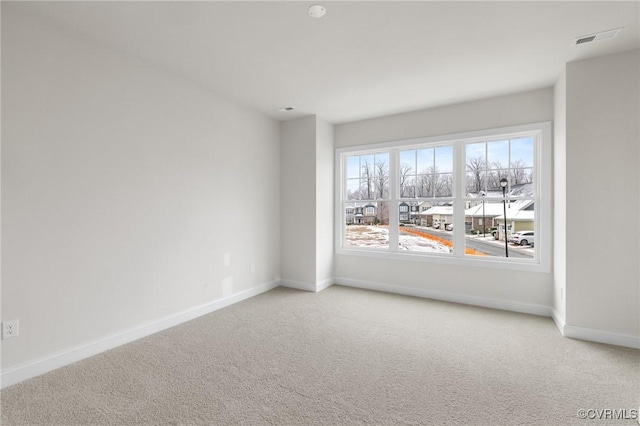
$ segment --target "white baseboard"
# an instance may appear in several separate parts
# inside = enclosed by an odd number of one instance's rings
[[[297,281],[285,279],[281,279],[280,284],[281,286],[299,290],[312,292],[316,292],[316,288],[315,284],[311,283]]]
[[[331,286],[335,283],[335,279],[332,277],[330,277],[316,284],[316,292],[319,292]]]
[[[563,337],[608,344],[638,349],[640,349],[640,337],[636,336],[622,334],[593,329],[570,325],[566,324],[565,318],[564,318],[554,309],[552,312],[552,318]]]
[[[335,284],[352,287],[478,306],[530,314],[552,317],[562,335],[571,338],[640,349],[640,337],[608,332],[564,324],[565,320],[554,310],[547,306],[492,299],[453,293],[449,293],[338,277],[327,279],[315,284],[289,280],[283,280],[264,283],[231,296],[180,312],[155,321],[73,347],[2,371],[0,378],[0,388],[4,388],[114,348],[172,327],[273,289],[279,285],[311,292],[319,292]]]
[[[4,388],[28,379],[54,370],[111,349],[172,327],[268,291],[279,286],[279,280],[261,284],[233,295],[162,318],[158,320],[76,346],[2,371],[0,382],[0,387]]]
[[[311,283],[292,280],[284,279],[279,280],[281,286],[300,290],[305,291],[313,292],[317,293],[331,286],[335,282],[333,278],[328,278],[316,284]]]
[[[375,282],[370,282],[346,278],[336,277],[334,280],[335,284],[372,290],[405,295],[425,298],[470,305],[498,309],[522,313],[551,317],[551,308],[547,306],[510,301],[486,298],[461,294],[435,291]]]
[[[563,317],[554,309],[551,310],[552,315],[551,316],[559,331],[562,336],[565,336],[564,327],[565,329],[566,323],[564,317]]]
[[[566,324],[563,328],[563,335],[564,337],[614,345],[638,349],[640,349],[640,337],[629,335],[580,327]]]
[[[340,285],[372,290],[426,298],[464,304],[544,316],[551,317],[564,337],[632,348],[640,349],[640,337],[615,333],[569,325],[565,323],[565,319],[555,310],[547,306],[492,299],[459,294],[434,291],[374,282],[369,282],[358,280],[336,277],[334,283]]]

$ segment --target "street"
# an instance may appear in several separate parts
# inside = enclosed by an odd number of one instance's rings
[[[466,243],[467,247],[471,248],[484,253],[489,256],[500,257],[505,257],[505,250],[504,241],[499,241],[495,240],[489,235],[485,241],[482,237],[476,237],[466,236]],[[534,255],[532,248],[525,248],[511,244],[508,245],[509,257],[517,258],[532,259]],[[436,230],[432,228],[415,226],[413,228],[432,235],[451,241],[452,232]],[[402,232],[402,228],[400,228],[400,232]]]

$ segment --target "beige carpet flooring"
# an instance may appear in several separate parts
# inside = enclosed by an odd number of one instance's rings
[[[335,286],[317,294],[280,288],[149,337],[8,388],[1,392],[2,424],[92,425],[167,424],[250,425],[273,424],[296,425],[311,424],[344,425],[462,424],[469,425],[518,424],[560,425],[573,424],[638,424],[635,420],[581,420],[576,416],[579,409],[637,410],[640,400],[640,351],[562,338],[551,319]]]

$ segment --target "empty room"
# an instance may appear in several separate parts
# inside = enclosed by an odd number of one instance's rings
[[[640,415],[640,1],[407,1],[1,1],[1,424],[6,425],[201,425],[638,424]]]

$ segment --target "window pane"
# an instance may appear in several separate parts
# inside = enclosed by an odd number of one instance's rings
[[[520,138],[511,140],[511,161],[510,165],[511,173],[511,183],[516,186],[533,182],[534,145],[534,140],[531,136],[526,138]]]
[[[486,143],[475,143],[466,145],[466,168],[467,192],[476,193],[486,189],[485,177],[487,168],[485,155],[486,151]]]
[[[493,169],[488,172],[487,179],[487,191],[501,191],[500,179],[505,178],[511,183],[511,177],[507,169]]]
[[[508,202],[506,206],[507,224],[507,243],[505,247],[505,240],[504,217],[505,207],[501,201],[487,201],[483,203],[481,199],[466,199],[470,206],[465,212],[466,234],[465,254],[474,256],[507,257],[523,259],[534,259],[534,248],[528,245],[536,240],[534,231],[535,215],[533,200],[520,200]],[[509,241],[515,238],[515,232],[526,231],[515,244]]]
[[[407,150],[405,151],[400,151],[399,155],[401,168],[404,166],[408,169],[415,174],[416,156],[416,150]]]
[[[452,239],[452,232],[453,210],[452,206],[445,205],[433,206],[427,202],[422,202],[418,203],[400,203],[399,208],[399,218],[400,222],[399,231],[399,251],[404,251],[442,253],[450,253],[453,246]],[[408,206],[408,212],[403,212],[404,206]]]
[[[358,178],[360,173],[359,167],[360,169],[359,163],[360,157],[358,156],[349,156],[346,161],[347,165],[347,178]]]
[[[434,175],[435,197],[448,197],[452,196],[453,192],[453,174],[449,173],[440,174]]]
[[[434,197],[433,189],[434,185],[433,180],[433,174],[427,175],[418,175],[416,182],[416,197]]]
[[[511,168],[511,181],[515,187],[515,185],[520,185],[534,182],[533,181],[533,168],[528,167],[522,168],[516,167]]]
[[[487,188],[486,180],[486,173],[482,170],[474,170],[474,171],[466,173],[466,187],[467,193],[479,193]]]
[[[348,203],[345,209],[345,223],[346,221],[344,247],[359,247],[388,249],[389,245],[389,229],[388,225],[389,215],[389,206],[388,202],[373,202],[369,203]]]
[[[415,160],[416,150],[399,151],[400,164],[399,173],[399,196],[402,198],[411,198],[415,196],[414,190],[415,180],[415,172],[416,174],[415,166],[416,158]]]
[[[435,150],[435,168],[434,172],[438,173],[453,172],[453,146],[445,146],[443,147],[437,147]]]
[[[411,198],[415,197],[415,187],[416,183],[414,175],[408,175],[402,176],[401,174],[400,179],[400,198]]]
[[[533,167],[534,159],[534,139],[531,137],[527,137],[525,138],[511,139],[511,158],[512,166],[513,168],[513,163],[517,161],[521,163],[523,167]]]
[[[428,148],[426,149],[421,149],[417,150],[417,168],[416,173],[424,174],[433,172],[434,160],[434,148]]]
[[[346,157],[346,200],[363,200],[386,199],[389,197],[389,152],[380,153]]]
[[[374,177],[375,199],[387,199],[389,196],[389,153],[383,153],[381,154],[376,154],[375,158]]]
[[[356,200],[360,199],[360,179],[355,178],[357,179],[347,179],[346,195],[346,199],[349,200]]]
[[[364,155],[360,157],[360,172],[361,182],[360,184],[361,198],[364,199],[370,200],[374,198],[375,189],[374,186],[374,172],[375,174],[374,165],[374,155],[373,154],[369,155]]]
[[[493,169],[498,169],[507,168],[509,165],[509,141],[499,141],[495,142],[491,142],[487,143],[487,164],[488,168]]]

